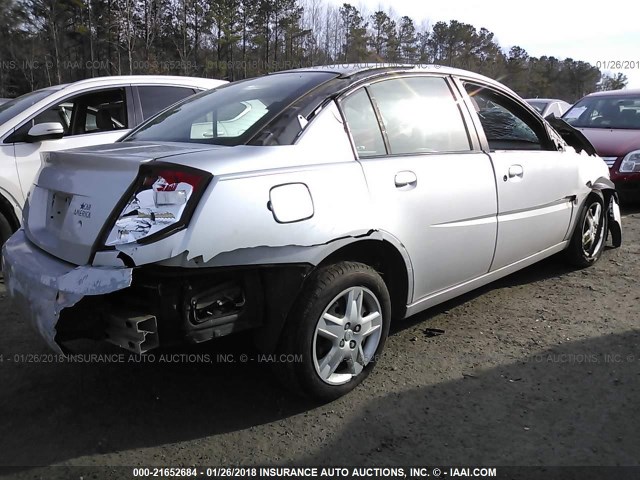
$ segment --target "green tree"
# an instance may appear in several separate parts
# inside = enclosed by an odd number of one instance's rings
[[[344,35],[344,42],[342,46],[342,59],[346,62],[360,62],[366,60],[367,54],[367,45],[368,41],[367,32],[367,25],[357,8],[345,2],[340,9],[340,13]]]
[[[601,79],[598,85],[598,91],[618,90],[625,88],[628,82],[628,78],[621,72],[619,72],[614,76],[605,73],[601,75]]]
[[[528,93],[529,71],[529,55],[525,50],[518,46],[513,46],[509,51],[507,55],[506,66],[506,73],[505,82],[517,93],[526,97]]]
[[[400,52],[400,61],[406,63],[415,63],[417,60],[417,54],[418,50],[416,29],[413,20],[407,16],[403,16],[400,20],[400,24],[398,32],[398,41]]]
[[[377,62],[390,61],[398,61],[400,44],[396,23],[385,11],[377,11],[369,17],[372,22],[369,37],[369,44],[373,49],[368,57]]]
[[[520,46],[503,51],[491,31],[455,20],[417,27],[408,15],[394,21],[390,13],[380,10],[365,18],[360,10],[347,2],[338,8],[323,0],[0,0],[0,95],[14,95],[45,86],[106,74],[148,73],[204,75],[231,79],[246,78],[276,69],[313,64],[366,61],[435,63],[469,69],[502,81],[522,95],[556,97],[572,101],[596,89],[616,89],[627,85],[624,74],[603,74],[589,63],[568,59],[560,60],[551,56],[531,57]]]

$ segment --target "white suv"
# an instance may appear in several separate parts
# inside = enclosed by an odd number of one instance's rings
[[[214,88],[228,82],[220,80],[190,77],[164,76],[116,76],[95,78],[38,90],[9,101],[0,105],[0,246],[19,225],[22,206],[40,165],[40,152],[51,151],[115,142],[132,128],[174,103],[196,93]]]

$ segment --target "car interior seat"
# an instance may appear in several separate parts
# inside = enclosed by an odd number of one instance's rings
[[[640,117],[635,109],[623,109],[620,114],[620,122],[623,126],[627,127],[640,128]]]
[[[109,131],[114,129],[114,125],[110,110],[108,105],[98,107],[96,115],[96,126],[99,131]]]
[[[620,110],[617,104],[605,104],[599,113],[601,115],[595,119],[593,123],[596,125],[611,126],[616,124],[619,122]]]

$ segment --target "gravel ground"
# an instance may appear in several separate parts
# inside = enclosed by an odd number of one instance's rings
[[[57,474],[37,466],[110,465],[146,466],[288,464],[403,465],[640,465],[640,415],[636,414],[640,389],[640,332],[638,313],[640,294],[640,207],[624,208],[624,246],[606,251],[595,267],[576,271],[554,257],[475,292],[394,325],[384,357],[369,378],[351,394],[332,403],[318,406],[286,394],[275,382],[268,365],[249,349],[243,336],[185,350],[157,352],[154,362],[140,362],[125,352],[117,361],[82,363],[45,363],[27,355],[49,353],[10,307],[4,288],[0,284],[0,465],[18,467],[3,478],[51,478]],[[88,343],[78,346],[80,352],[122,353],[118,349]],[[237,363],[221,362],[219,355],[233,355]],[[194,356],[188,362],[176,356],[187,353]],[[248,355],[248,362],[238,362],[241,354]],[[63,469],[54,471],[66,479]],[[445,331],[435,336],[433,329]]]

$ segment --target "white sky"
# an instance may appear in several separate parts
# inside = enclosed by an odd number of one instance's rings
[[[351,3],[372,13],[381,7],[387,12],[390,5],[397,16],[409,15],[418,27],[425,19],[431,26],[438,21],[456,20],[474,25],[477,29],[484,27],[493,32],[497,41],[503,49],[508,50],[511,46],[518,45],[527,51],[529,55],[538,57],[544,55],[586,61],[595,66],[597,61],[633,61],[634,69],[621,70],[628,78],[628,88],[640,88],[640,27],[636,10],[620,8],[620,4],[583,2],[556,0],[541,0],[525,2],[496,0],[485,0],[478,2],[467,0],[355,0]],[[328,0],[341,6],[344,0]],[[613,5],[610,10],[606,5]]]

